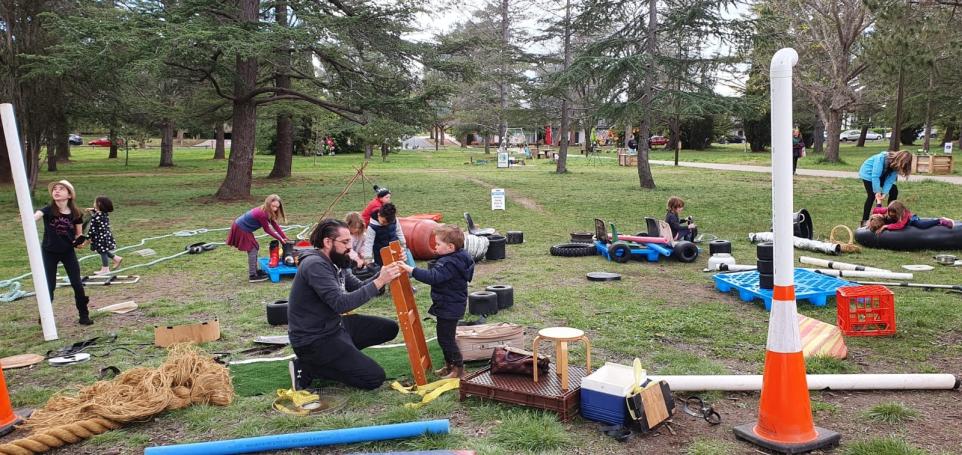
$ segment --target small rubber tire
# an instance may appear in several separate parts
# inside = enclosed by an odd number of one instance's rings
[[[549,251],[552,256],[569,257],[579,257],[592,256],[597,254],[596,250],[594,245],[581,243],[563,243],[552,246]]]
[[[495,293],[497,296],[498,309],[500,310],[512,307],[514,304],[514,291],[512,286],[508,285],[492,285],[485,288],[486,291]]]
[[[626,263],[630,260],[631,256],[631,251],[627,244],[614,244],[610,246],[608,252],[609,256],[614,262],[621,263]]]
[[[672,256],[682,263],[689,263],[693,262],[699,257],[699,251],[697,247],[694,243],[686,241],[680,241],[675,243],[673,247]]]
[[[267,323],[272,326],[283,325],[288,325],[288,300],[277,300],[277,301],[266,304]]]
[[[756,250],[757,259],[762,260],[773,260],[773,242],[762,242],[757,245]]]
[[[709,250],[710,256],[720,253],[732,254],[732,246],[730,241],[726,240],[712,240],[709,244]]]
[[[763,260],[759,259],[757,262],[757,269],[760,274],[765,274],[772,275],[774,272],[774,262],[770,260]]]
[[[470,314],[477,315],[492,315],[498,313],[498,296],[494,292],[486,291],[478,291],[468,294],[468,310]]]
[[[616,281],[621,280],[621,275],[616,273],[604,272],[590,272],[586,274],[586,278],[590,281]]]
[[[774,288],[774,274],[759,274],[759,289],[765,289],[770,290]]]

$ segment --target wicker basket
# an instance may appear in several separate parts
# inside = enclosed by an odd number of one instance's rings
[[[837,225],[830,231],[829,242],[839,244],[842,252],[845,253],[860,253],[861,251],[860,247],[854,243],[854,235],[852,230],[845,225]],[[848,234],[848,238],[847,242],[843,242],[836,238],[836,231],[840,229],[840,228]]]

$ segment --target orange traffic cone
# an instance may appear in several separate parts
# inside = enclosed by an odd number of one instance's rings
[[[773,290],[773,298],[758,421],[754,423],[737,426],[733,429],[737,437],[777,452],[790,454],[806,452],[837,445],[841,437],[838,433],[814,426],[806,377],[805,364],[800,340],[794,289],[794,285],[782,286],[776,285]]]
[[[14,426],[22,422],[21,418],[15,414],[12,408],[2,370],[0,368],[0,438],[14,430]]]

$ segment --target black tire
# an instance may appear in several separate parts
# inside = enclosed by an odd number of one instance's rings
[[[720,253],[725,253],[732,254],[732,246],[730,241],[724,240],[714,240],[709,243],[709,250],[710,256]]]
[[[649,236],[649,235],[647,231],[643,231],[641,232],[635,233],[634,236],[643,237],[651,237],[653,236]],[[657,237],[657,236],[658,235],[654,236],[652,237]]]
[[[468,310],[470,314],[477,315],[490,315],[498,313],[498,296],[494,292],[486,291],[477,291],[469,294],[468,299]]]
[[[594,237],[592,233],[586,232],[571,232],[570,235],[570,242],[574,243],[589,244],[593,243]]]
[[[272,326],[280,325],[284,325],[288,324],[288,300],[277,300],[277,301],[266,304],[267,323]]]
[[[486,291],[495,293],[497,296],[497,301],[498,309],[500,310],[512,307],[514,304],[514,296],[513,287],[509,285],[492,285],[485,288]]]
[[[760,274],[764,274],[771,275],[774,273],[774,266],[773,261],[769,260],[763,260],[759,259],[757,262],[757,269]]]
[[[695,261],[699,255],[699,251],[697,247],[694,243],[686,241],[678,241],[673,247],[672,257],[676,258],[679,261],[685,263],[690,263]]]
[[[621,263],[627,263],[631,257],[631,253],[630,249],[627,245],[618,243],[610,246],[608,252],[611,259],[616,262]]]
[[[762,289],[766,289],[771,290],[774,286],[774,275],[770,274],[759,274],[759,287]]]
[[[565,243],[552,246],[549,251],[551,255],[565,257],[578,257],[591,256],[597,254],[596,250],[594,245],[579,243]]]
[[[756,250],[757,259],[762,260],[766,260],[770,261],[773,260],[773,242],[763,242],[758,244]]]

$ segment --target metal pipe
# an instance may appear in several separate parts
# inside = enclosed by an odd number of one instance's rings
[[[879,285],[897,287],[909,287],[927,289],[944,289],[958,292],[962,292],[962,285],[953,285],[931,284],[912,283],[890,282],[853,281],[853,283],[863,285]]]
[[[863,271],[867,271],[890,272],[890,270],[865,266],[861,266],[861,265],[835,261],[831,261],[822,259],[805,256],[801,256],[798,261],[803,264],[813,265],[819,267],[838,270]]]
[[[808,390],[943,390],[958,389],[960,385],[959,379],[953,374],[808,374],[806,377]],[[762,375],[743,375],[663,376],[649,375],[648,378],[653,381],[665,380],[673,392],[710,391],[759,391],[762,386]]]
[[[854,278],[875,278],[901,280],[910,280],[914,279],[914,275],[912,273],[908,273],[881,271],[856,271],[844,270],[822,269],[812,269],[814,272],[825,275],[845,278],[849,277]]]
[[[837,255],[841,253],[841,247],[839,244],[808,239],[797,237],[793,237],[793,241],[794,247],[805,250],[818,252],[831,255]],[[763,242],[774,241],[775,236],[770,232],[749,233],[749,240],[754,243]]]
[[[25,241],[36,295],[44,341],[58,340],[58,334],[45,272],[31,197],[31,193],[26,173],[13,105],[8,103],[0,104],[0,116],[10,163]]]

